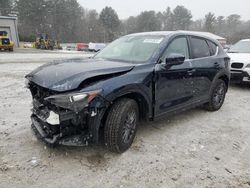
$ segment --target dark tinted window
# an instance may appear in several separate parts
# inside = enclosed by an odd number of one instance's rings
[[[201,39],[203,38],[190,37],[190,38],[192,53],[194,59],[197,58],[207,57],[210,56],[210,52],[209,47],[206,41],[207,40]]]
[[[218,47],[214,42],[207,40],[208,44],[210,48],[210,50],[212,54],[210,55],[215,55],[217,51],[217,47]]]
[[[186,37],[180,37],[175,39],[174,39],[170,44],[167,49],[164,53],[163,57],[166,58],[171,54],[179,54],[184,55],[187,60],[189,57],[188,45]]]

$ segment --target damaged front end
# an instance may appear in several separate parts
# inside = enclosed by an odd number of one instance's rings
[[[99,128],[101,124],[101,120],[108,102],[98,94],[102,91],[100,90],[85,92],[79,92],[63,93],[55,92],[37,85],[37,84],[30,82],[26,85],[30,89],[33,99],[33,105],[31,118],[32,122],[31,126],[36,136],[42,140],[46,143],[50,145],[58,145],[56,144],[71,146],[85,146],[91,143],[96,143],[98,140],[98,134]]]

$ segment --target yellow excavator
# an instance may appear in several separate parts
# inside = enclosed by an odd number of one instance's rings
[[[0,31],[0,52],[2,49],[5,50],[13,51],[14,47],[14,42],[10,40],[9,36],[8,38],[8,33],[5,31]]]
[[[39,49],[52,50],[56,48],[57,49],[61,49],[61,48],[60,44],[56,41],[53,40],[49,38],[48,34],[40,34],[39,37],[38,35],[34,44],[34,47],[37,49]]]

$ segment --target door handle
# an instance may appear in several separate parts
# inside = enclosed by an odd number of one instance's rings
[[[221,65],[217,62],[215,62],[214,65],[215,68],[219,68],[220,66]]]
[[[192,75],[196,70],[194,69],[190,69],[187,71],[188,75]]]

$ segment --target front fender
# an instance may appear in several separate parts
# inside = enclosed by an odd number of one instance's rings
[[[148,113],[147,113],[149,117],[144,117],[147,118],[151,118],[153,114],[152,109],[152,96],[148,94],[147,88],[137,84],[130,84],[125,86],[115,89],[117,90],[114,90],[104,97],[105,96],[100,96],[96,98],[96,99],[92,101],[89,107],[89,112],[90,116],[89,123],[89,129],[93,137],[93,141],[94,143],[98,143],[99,137],[99,131],[102,124],[102,120],[104,117],[107,111],[116,99],[118,99],[124,96],[126,97],[130,95],[143,97],[143,102],[145,100],[148,111]],[[94,114],[94,116],[91,115]]]
[[[137,66],[131,71],[125,74],[119,76],[104,80],[101,80],[93,85],[83,89],[82,91],[86,91],[102,89],[102,92],[99,94],[108,101],[112,103],[113,101],[122,96],[133,93],[137,93],[141,95],[149,105],[152,104],[153,94],[152,96],[153,86],[153,75],[154,65],[150,64],[144,64],[146,65]]]
[[[153,114],[153,101],[152,103],[153,95],[152,93],[153,89],[153,81],[152,83],[154,65],[150,64],[146,64],[141,66],[137,66],[131,71],[125,74],[115,77],[107,79],[101,80],[94,84],[81,90],[82,91],[88,91],[101,89],[102,91],[99,97],[94,100],[90,105],[91,109],[95,111],[97,115],[91,118],[90,125],[90,129],[93,135],[95,143],[96,141],[97,143],[99,135],[99,129],[101,125],[103,117],[106,113],[106,111],[112,104],[115,100],[123,96],[126,96],[134,94],[143,98],[146,103],[148,109],[148,113],[149,119]]]

